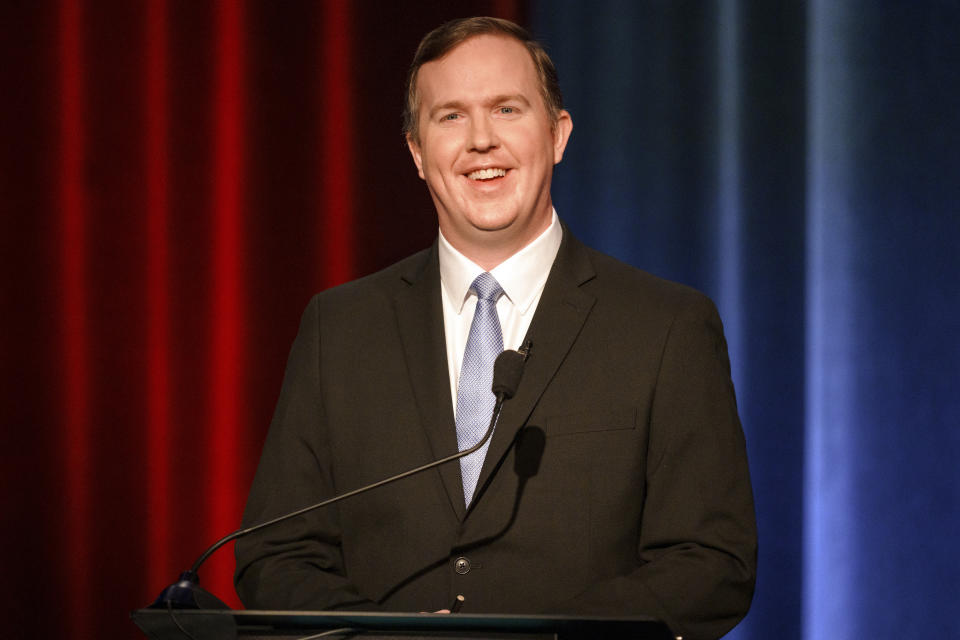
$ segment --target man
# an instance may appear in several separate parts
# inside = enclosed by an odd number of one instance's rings
[[[553,166],[561,160],[573,123],[562,105],[552,62],[524,30],[504,20],[474,18],[448,23],[426,36],[415,57],[409,80],[406,126],[410,151],[437,209],[440,234],[435,246],[374,275],[322,293],[311,301],[292,350],[281,395],[245,513],[245,523],[258,522],[465,449],[477,442],[490,416],[490,354],[529,341],[531,351],[516,396],[506,402],[489,447],[463,459],[295,519],[237,544],[237,589],[246,606],[265,609],[438,610],[463,593],[466,612],[655,615],[685,638],[717,638],[735,625],[748,609],[754,584],[756,540],[751,489],[720,320],[710,300],[691,289],[655,278],[583,246],[558,221],[549,195]]]

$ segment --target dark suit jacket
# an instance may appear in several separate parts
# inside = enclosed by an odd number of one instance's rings
[[[474,502],[466,512],[456,461],[273,528],[237,543],[237,590],[250,608],[319,610],[339,608],[429,611],[448,606],[457,593],[466,596],[465,612],[653,615],[687,638],[718,637],[734,625],[748,610],[755,578],[756,536],[751,489],[721,323],[712,302],[694,290],[653,277],[582,245],[564,228],[564,238],[528,333],[533,348],[516,396],[506,402],[484,463]],[[284,384],[245,513],[245,524],[260,521],[453,453],[457,449],[446,362],[437,245],[383,271],[316,296],[308,306],[290,356]]]

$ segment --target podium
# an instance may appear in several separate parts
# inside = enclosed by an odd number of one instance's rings
[[[306,612],[238,610],[195,610],[139,609],[131,614],[132,619],[150,640],[231,640],[235,638],[271,640],[313,638],[321,634],[323,638],[347,638],[412,640],[419,639],[522,640],[592,640],[598,638],[630,638],[638,640],[675,640],[665,623],[646,617],[627,617],[623,618],[484,614],[428,614],[332,611]]]

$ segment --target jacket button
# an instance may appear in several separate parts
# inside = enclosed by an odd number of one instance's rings
[[[466,574],[471,570],[471,564],[468,558],[460,557],[455,560],[454,567],[456,573],[462,575]]]

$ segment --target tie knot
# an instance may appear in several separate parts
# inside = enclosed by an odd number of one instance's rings
[[[502,288],[494,277],[488,272],[484,272],[477,276],[471,286],[471,290],[475,291],[479,299],[490,301],[496,301],[503,292]]]

